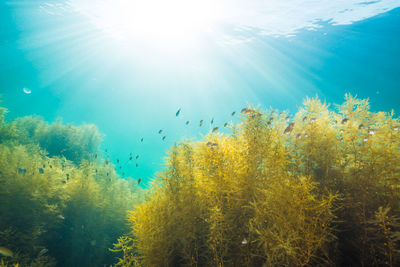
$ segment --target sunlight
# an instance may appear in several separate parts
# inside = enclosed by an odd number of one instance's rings
[[[81,13],[87,16],[95,26],[102,30],[112,37],[124,40],[150,40],[160,42],[170,42],[179,43],[211,31],[214,24],[221,9],[218,5],[218,1],[206,0],[199,1],[195,0],[118,0],[114,1],[106,0],[101,1],[85,0],[81,1],[71,0],[70,4]]]

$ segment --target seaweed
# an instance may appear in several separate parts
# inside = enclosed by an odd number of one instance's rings
[[[317,265],[360,266],[399,265],[399,222],[396,214],[400,213],[399,207],[400,147],[399,120],[394,117],[394,113],[371,112],[368,100],[361,100],[346,94],[344,104],[336,106],[336,112],[318,98],[307,99],[291,121],[287,112],[264,111],[254,107],[247,107],[242,114],[242,122],[233,126],[231,134],[211,133],[199,141],[182,141],[171,148],[166,161],[166,167],[154,180],[145,201],[133,209],[129,218],[131,232],[121,237],[113,249],[124,253],[117,266],[313,266]]]
[[[79,126],[63,125],[60,120],[50,125],[40,117],[32,116],[19,118],[9,123],[4,122],[5,109],[0,109],[1,124],[0,139],[0,244],[13,252],[13,257],[1,257],[1,266],[97,266],[105,264],[110,265],[115,262],[115,257],[109,249],[118,238],[129,230],[126,224],[127,211],[143,200],[143,190],[134,183],[120,178],[113,170],[111,165],[105,166],[101,165],[101,158],[94,160],[93,154],[98,153],[101,136],[94,125],[83,125]]]

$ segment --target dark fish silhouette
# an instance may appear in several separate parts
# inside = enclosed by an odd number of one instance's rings
[[[201,127],[203,125],[204,121],[205,120],[200,120],[199,126]]]
[[[143,139],[145,138],[141,138],[141,142],[143,142]]]
[[[231,116],[234,116],[236,112],[234,110],[231,114]]]
[[[212,131],[213,133],[217,131],[218,131],[219,127],[214,127]]]
[[[158,132],[158,134],[161,134],[163,130],[161,128]]]
[[[179,116],[181,109],[180,107],[176,113],[176,117]]]
[[[186,121],[186,125],[188,125],[190,122],[191,121]]]
[[[166,138],[166,136],[163,136],[162,140],[164,141]]]
[[[43,168],[39,168],[39,173],[41,174],[45,173],[44,172]]]
[[[116,162],[119,163],[119,159],[116,159]]]
[[[247,108],[243,108],[241,111],[241,113],[246,114],[248,114],[254,111],[252,110]]]
[[[140,158],[139,157],[139,155],[136,155],[136,159]]]
[[[365,125],[361,124],[358,126],[358,129],[362,129],[364,126]]]
[[[347,122],[348,122],[349,119],[348,118],[344,118],[341,122],[343,124]]]
[[[211,124],[213,124],[214,120],[214,118],[211,119]]]
[[[137,162],[136,165],[137,168],[139,166]]]
[[[42,256],[48,252],[48,249],[44,248],[39,252],[38,257]]]
[[[294,126],[294,122],[291,122],[286,129],[285,128],[284,134],[290,134],[292,131]]]
[[[138,184],[140,184],[142,180],[140,177],[138,180]]]
[[[224,123],[224,127],[227,127],[228,123]]]
[[[207,142],[206,146],[207,144],[207,146],[213,148],[211,149],[215,149],[218,145],[217,143],[209,142]]]
[[[132,160],[134,158],[131,156],[130,155],[129,160]]]

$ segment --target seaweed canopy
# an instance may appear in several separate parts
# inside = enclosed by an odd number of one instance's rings
[[[117,238],[128,231],[126,220],[127,210],[141,201],[142,191],[133,183],[119,178],[111,164],[101,165],[102,160],[94,155],[98,150],[100,136],[95,126],[91,125],[76,126],[62,125],[60,121],[50,125],[38,117],[24,117],[7,124],[3,122],[0,133],[0,245],[13,252],[13,257],[1,258],[0,266],[62,266],[99,266],[104,264],[111,265],[116,260],[108,249]],[[57,152],[60,148],[64,152]],[[0,108],[0,120],[2,115]]]
[[[145,202],[132,211],[130,219],[132,234],[120,238],[114,249],[124,251],[124,256],[118,264],[122,266],[178,266],[182,265],[199,266],[297,266],[326,264],[331,265],[399,265],[399,245],[400,223],[395,214],[399,214],[400,140],[399,120],[393,117],[393,113],[370,112],[368,101],[346,95],[346,103],[337,106],[337,113],[317,98],[307,99],[291,121],[285,112],[263,111],[248,107],[241,123],[234,127],[230,135],[211,134],[199,142],[183,142],[171,148],[167,162],[167,167],[156,179]]]
[[[58,217],[63,207],[63,201],[65,194],[63,191],[63,179],[60,162],[45,157],[41,151],[36,147],[13,146],[11,147],[0,144],[0,196],[1,200],[0,211],[0,243],[8,246],[16,255],[13,260],[17,261],[21,264],[28,265],[29,260],[35,258],[43,247],[41,246],[47,238],[51,238],[60,220]],[[49,260],[42,259],[39,261],[49,262]],[[48,165],[52,166],[51,170]]]
[[[91,124],[85,124],[78,126],[68,125],[64,125],[60,119],[50,125],[40,117],[36,116],[28,116],[26,117],[18,118],[7,126],[18,133],[11,139],[21,144],[38,144],[43,149],[47,151],[50,157],[55,156],[63,156],[67,159],[79,164],[83,160],[90,160],[94,154],[99,153],[99,147],[102,137],[95,125]]]
[[[332,239],[330,225],[334,216],[332,206],[336,196],[328,193],[320,194],[315,189],[317,185],[311,178],[289,172],[289,151],[286,146],[287,137],[282,134],[286,126],[283,116],[271,115],[251,108],[241,123],[231,135],[210,135],[204,140],[196,143],[184,142],[173,147],[169,155],[166,169],[155,183],[147,201],[135,209],[130,217],[132,228],[132,236],[121,238],[116,247],[124,250],[124,258],[120,260],[120,265],[167,266],[189,265],[194,266],[238,266],[289,265],[296,266],[308,264],[319,255],[323,246]],[[275,125],[270,124],[274,119]]]

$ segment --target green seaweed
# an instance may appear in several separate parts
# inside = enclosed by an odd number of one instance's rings
[[[99,266],[105,264],[110,265],[115,262],[115,257],[109,249],[118,238],[129,230],[126,224],[127,211],[143,199],[142,190],[135,183],[119,178],[112,165],[103,165],[101,158],[95,156],[99,150],[101,136],[94,125],[63,125],[60,120],[50,125],[40,117],[32,116],[19,118],[9,123],[4,122],[5,109],[0,109],[1,126],[0,153],[0,244],[15,252],[13,257],[1,257],[1,266]],[[40,253],[43,249],[49,250],[44,255]]]

